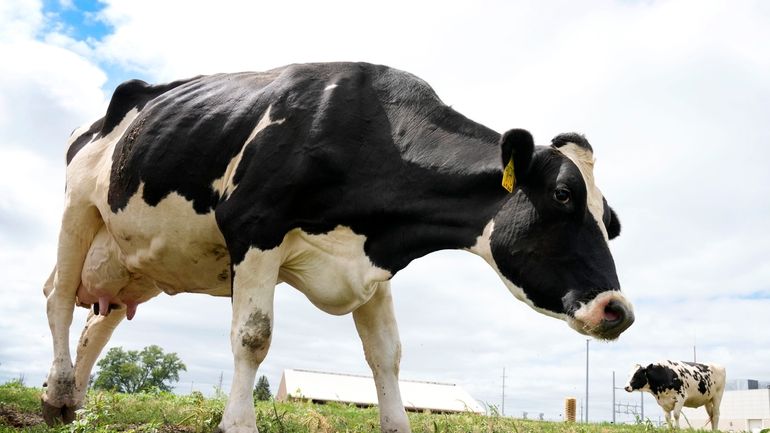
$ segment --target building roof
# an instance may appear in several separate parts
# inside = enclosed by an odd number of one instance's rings
[[[292,369],[288,369],[283,372],[276,398],[277,400],[302,399],[324,402],[332,401],[359,405],[376,406],[378,402],[373,378],[368,376]],[[468,412],[485,413],[484,408],[461,387],[455,384],[423,381],[399,380],[402,400],[407,410],[430,410],[436,412]]]

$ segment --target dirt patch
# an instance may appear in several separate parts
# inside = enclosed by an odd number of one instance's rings
[[[21,428],[34,426],[45,423],[42,417],[38,414],[24,413],[14,406],[0,403],[0,425],[5,425],[17,428]]]

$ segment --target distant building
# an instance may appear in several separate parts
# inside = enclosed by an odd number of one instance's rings
[[[766,389],[770,388],[770,381],[762,381],[751,379],[735,379],[726,382],[726,390],[745,390],[762,389]]]
[[[378,402],[373,378],[369,376],[287,369],[283,372],[276,397],[279,401],[296,399],[307,400],[320,403],[329,402],[338,402],[364,406],[376,406]],[[485,409],[462,388],[456,384],[420,381],[400,380],[399,384],[404,405],[407,410],[416,411],[429,410],[433,412],[464,412],[485,413]]]
[[[720,408],[720,418],[718,429],[727,432],[738,432],[749,431],[753,433],[758,433],[762,430],[770,427],[770,388],[761,388],[760,384],[766,382],[750,381],[744,381],[746,386],[755,383],[758,388],[726,390],[723,397]],[[693,428],[698,429],[703,428],[708,420],[708,416],[704,407],[698,408],[684,408],[683,413]],[[685,420],[681,419],[682,427],[685,427]]]

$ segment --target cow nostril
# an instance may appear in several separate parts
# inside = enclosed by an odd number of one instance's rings
[[[614,326],[619,324],[623,322],[626,318],[627,312],[624,306],[620,303],[614,300],[608,302],[604,309],[603,314],[603,320],[610,326]]]

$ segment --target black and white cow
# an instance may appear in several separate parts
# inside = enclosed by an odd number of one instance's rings
[[[464,249],[482,257],[497,271],[512,294],[541,313],[564,320],[577,331],[602,339],[616,339],[633,321],[632,307],[622,295],[608,241],[619,234],[620,223],[593,181],[593,149],[581,134],[561,134],[548,146],[535,146],[529,133],[519,128],[500,135],[445,106],[428,84],[413,75],[387,67],[361,63],[297,64],[268,71],[201,76],[157,86],[131,80],[117,87],[104,118],[74,132],[69,141],[65,208],[60,233],[57,265],[44,289],[54,346],[54,359],[42,400],[46,420],[71,420],[73,410],[82,404],[90,370],[117,323],[136,314],[137,305],[161,293],[193,292],[232,297],[231,343],[235,362],[233,385],[219,431],[256,432],[252,395],[255,373],[267,353],[272,334],[274,286],[283,281],[298,289],[319,309],[335,315],[352,314],[377,386],[382,432],[409,432],[398,386],[400,347],[388,280],[414,259],[440,249]],[[69,352],[69,330],[75,305],[94,308],[79,343],[74,367]],[[515,184],[510,192],[501,186],[505,166],[511,165],[506,180]]]
[[[651,364],[645,367],[637,364],[633,367],[625,390],[629,392],[635,391],[650,392],[664,411],[668,424],[673,427],[671,420],[671,415],[673,411],[675,426],[679,428],[679,418],[683,406],[695,408],[705,406],[713,430],[718,429],[719,417],[719,409],[725,386],[726,373],[724,367],[714,364],[705,364],[689,362],[670,361],[666,360]]]

